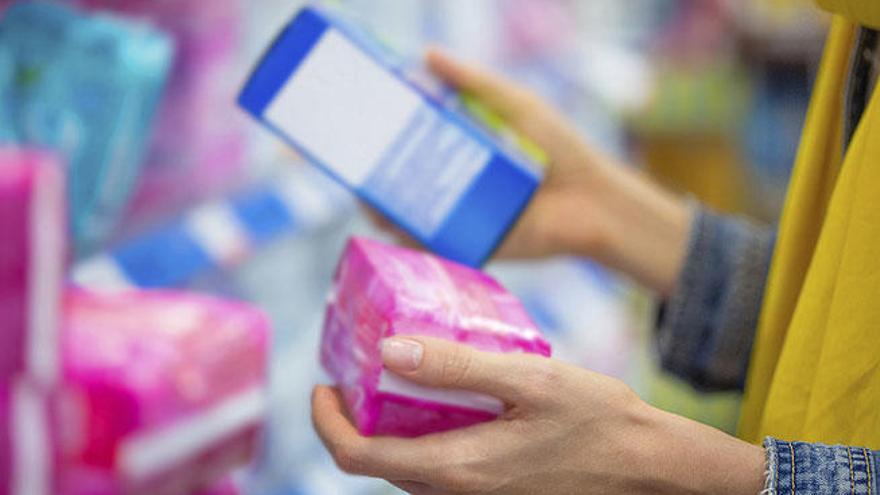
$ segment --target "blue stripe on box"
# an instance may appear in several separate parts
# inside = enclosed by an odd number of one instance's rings
[[[438,254],[467,265],[479,268],[490,257],[527,204],[540,183],[539,179],[532,173],[501,155],[495,154],[447,218],[435,236],[427,243],[429,248]]]
[[[290,23],[273,43],[254,70],[238,99],[239,105],[261,120],[266,108],[302,62],[328,27],[328,23],[311,9],[305,7]]]
[[[155,288],[176,286],[188,280],[193,275],[215,266],[216,262],[206,253],[186,230],[183,222],[177,222],[130,243],[115,251],[113,255],[122,270],[135,285],[141,288]]]
[[[293,231],[298,227],[292,213],[288,211],[287,206],[276,196],[272,190],[262,189],[251,194],[233,200],[232,207],[245,230],[249,239],[255,243],[264,243],[284,233]]]

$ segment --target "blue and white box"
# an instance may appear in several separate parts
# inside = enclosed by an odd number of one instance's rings
[[[240,105],[300,152],[435,253],[472,266],[482,266],[514,223],[541,182],[541,169],[508,149],[494,136],[451,105],[442,103],[406,78],[400,63],[366,36],[320,9],[309,7],[302,9],[274,42],[252,74],[239,98]]]

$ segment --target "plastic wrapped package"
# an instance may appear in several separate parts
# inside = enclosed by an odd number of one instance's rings
[[[71,399],[63,449],[63,485],[65,494],[188,494],[207,487],[252,457],[257,447],[265,413],[269,325],[262,313],[244,304],[178,292],[148,292],[92,293],[74,288],[65,295],[65,320],[63,329],[64,375]]]
[[[417,386],[385,370],[382,365],[380,343],[385,338],[397,335],[423,335],[460,342],[484,351],[501,352],[524,352],[550,356],[551,349],[518,300],[493,279],[481,272],[431,255],[362,238],[353,238],[348,244],[338,268],[333,295],[328,306],[321,349],[321,363],[339,385],[358,428],[365,435],[384,435],[413,436],[465,426],[495,418],[503,409],[503,404],[495,398],[466,391],[444,391]]]
[[[58,425],[54,415],[56,411],[57,395],[49,392],[50,388],[39,385],[33,381],[22,377],[0,383],[0,495],[52,495],[57,493],[57,444],[53,440],[54,425]]]
[[[194,281],[200,276],[232,267],[247,258],[253,257],[266,245],[286,236],[301,235],[325,227],[351,211],[353,204],[340,187],[311,169],[301,169],[296,173],[290,173],[226,199],[203,203],[172,221],[155,226],[117,245],[111,250],[78,262],[73,269],[72,280],[81,286],[100,289],[181,287]]]
[[[19,2],[10,7],[0,21],[0,44],[7,48],[13,61],[12,120],[18,139],[24,143],[56,149],[68,160],[72,226],[78,250],[90,248],[107,236],[129,198],[142,164],[142,156],[150,134],[151,125],[172,58],[172,46],[168,37],[144,24],[136,24],[113,17],[84,14],[59,3],[39,2]]]
[[[246,142],[242,126],[243,120],[234,104],[234,96],[242,76],[237,61],[246,2],[242,0],[213,0],[207,3],[202,0],[81,0],[81,4],[94,9],[107,9],[154,23],[173,37],[178,52],[164,99],[160,108],[157,128],[144,172],[130,213],[136,225],[167,216],[188,205],[224,194],[240,185],[246,177],[244,157]]]
[[[0,361],[0,383],[21,375],[27,375],[42,384],[54,383],[57,375],[57,330],[65,252],[65,187],[63,170],[55,157],[42,151],[0,149],[0,230],[3,239],[0,243]]]
[[[12,109],[13,101],[11,93],[11,89],[13,84],[14,68],[13,59],[9,51],[4,46],[0,45],[0,144],[16,142],[16,133],[12,121]]]
[[[204,490],[200,491],[197,495],[239,495],[242,493],[234,481],[229,476],[219,482]]]

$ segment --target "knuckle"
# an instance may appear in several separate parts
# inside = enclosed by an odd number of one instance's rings
[[[489,459],[485,453],[471,445],[462,445],[458,447],[451,448],[447,457],[450,461],[441,468],[441,483],[443,487],[452,492],[457,493],[477,494],[491,491],[498,486],[491,474],[492,470]]]
[[[340,469],[346,473],[355,474],[359,472],[363,463],[360,450],[354,443],[340,443],[332,445],[330,450],[335,462]]]
[[[460,349],[449,353],[443,358],[439,373],[439,377],[441,382],[451,387],[459,387],[467,383],[468,377],[472,373],[474,365],[474,361],[472,353],[465,349]]]
[[[552,393],[558,393],[564,384],[564,377],[560,370],[553,362],[548,359],[536,358],[529,363],[528,368],[523,374],[526,378],[524,386],[529,396],[536,398],[543,398]]]
[[[476,494],[488,492],[495,486],[487,475],[466,466],[458,466],[458,467],[445,473],[443,485],[449,490],[455,493],[472,494]]]

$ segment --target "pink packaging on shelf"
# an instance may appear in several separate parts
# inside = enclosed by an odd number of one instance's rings
[[[21,378],[0,383],[0,495],[56,495],[56,470],[58,458],[53,432],[56,421],[53,415],[56,394],[50,393],[50,389],[38,385],[32,381]]]
[[[198,495],[240,495],[241,491],[231,478],[227,477],[209,488],[199,492]]]
[[[266,385],[270,330],[264,314],[247,305],[179,292],[132,292],[101,294],[72,289],[65,295],[64,322],[62,335],[64,375],[72,400],[70,418],[78,418],[65,433],[64,458],[64,494],[104,493],[187,494],[204,488],[253,456],[259,439],[267,405]]]
[[[495,418],[503,409],[502,403],[494,398],[472,392],[431,389],[415,385],[385,370],[381,362],[380,345],[383,339],[397,335],[420,335],[446,339],[467,344],[484,351],[501,352],[523,352],[549,356],[552,350],[518,300],[493,279],[484,273],[432,255],[361,238],[354,238],[348,244],[337,270],[334,292],[328,305],[321,350],[321,363],[342,390],[346,402],[360,432],[366,435],[416,436],[466,426]]]
[[[60,165],[52,155],[32,150],[11,149],[0,149],[0,270],[0,383],[20,374],[26,374],[43,384],[54,383],[57,373],[57,335],[58,313],[65,252],[65,182]]]

